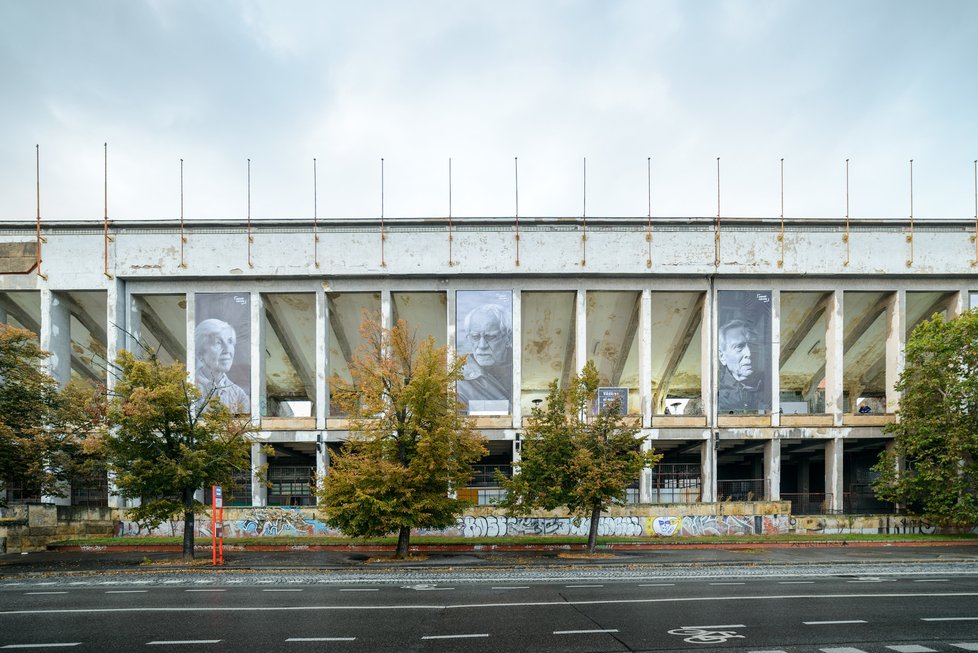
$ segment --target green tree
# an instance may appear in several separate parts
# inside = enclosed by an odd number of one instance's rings
[[[154,527],[167,520],[182,514],[184,524],[183,557],[194,558],[194,515],[205,508],[193,498],[196,490],[212,485],[234,487],[233,473],[249,470],[254,428],[249,420],[238,418],[214,397],[201,397],[198,388],[188,380],[186,370],[181,363],[165,365],[155,358],[140,360],[124,350],[117,359],[119,377],[108,407],[108,431],[104,448],[121,497],[142,499],[138,506],[129,510],[133,518]]]
[[[880,474],[873,487],[878,498],[904,504],[911,513],[921,515],[941,525],[971,526],[978,522],[978,417],[978,311],[972,309],[955,319],[947,320],[938,315],[920,325],[912,332],[905,349],[905,367],[896,386],[901,393],[899,421],[883,429],[895,436],[893,449],[882,452],[875,469]]]
[[[42,369],[49,354],[40,348],[33,333],[0,323],[0,505],[5,501],[4,487],[14,485],[49,496],[64,496],[71,478],[79,473],[85,462],[85,453],[93,421],[98,419],[97,402],[91,402],[94,390],[71,384],[62,391],[55,380]]]
[[[332,400],[350,419],[350,438],[333,458],[319,496],[327,522],[353,537],[370,537],[398,533],[396,557],[408,556],[411,528],[442,528],[453,524],[468,503],[451,496],[452,489],[464,486],[472,476],[472,464],[486,453],[482,437],[474,431],[470,419],[461,415],[453,384],[462,378],[464,359],[448,362],[446,347],[436,348],[431,337],[418,344],[402,319],[389,330],[366,318],[360,326],[365,342],[350,361],[351,382],[334,375],[331,380]]]
[[[611,505],[625,503],[627,488],[640,474],[644,467],[654,465],[662,456],[652,451],[642,452],[635,436],[638,430],[627,426],[617,404],[608,406],[593,414],[599,381],[595,365],[589,361],[580,375],[565,389],[559,388],[556,381],[551,383],[545,407],[535,407],[523,434],[519,472],[510,479],[500,479],[508,495],[501,503],[511,515],[525,515],[535,508],[551,510],[563,506],[576,519],[590,518],[587,548],[592,554],[595,549],[600,515]]]

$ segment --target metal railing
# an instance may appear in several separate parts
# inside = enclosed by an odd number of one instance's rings
[[[730,480],[717,480],[717,497],[718,501],[758,501],[766,499],[767,480],[763,479],[734,479]]]

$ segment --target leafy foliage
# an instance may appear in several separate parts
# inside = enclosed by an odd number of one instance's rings
[[[99,419],[99,402],[92,400],[95,395],[93,389],[71,384],[62,391],[55,380],[41,368],[49,354],[40,349],[33,333],[0,323],[0,486],[13,485],[48,496],[63,496],[67,488],[66,481],[83,472],[88,444],[87,436],[94,422]],[[5,498],[5,493],[0,493],[0,504]]]
[[[182,514],[185,522],[184,556],[193,556],[193,515],[204,507],[193,498],[195,490],[216,484],[233,488],[233,473],[249,470],[253,428],[250,422],[236,417],[216,397],[208,397],[202,403],[199,390],[188,379],[184,366],[179,363],[164,365],[156,357],[144,361],[123,350],[117,360],[120,375],[108,408],[108,421],[111,431],[105,439],[105,450],[121,496],[141,499],[141,503],[129,511],[134,519],[152,526]]]
[[[592,552],[596,542],[598,517],[611,505],[625,503],[627,488],[639,475],[644,467],[654,465],[662,456],[651,451],[642,453],[635,437],[637,429],[626,426],[616,404],[592,414],[599,383],[597,370],[591,361],[566,390],[559,388],[556,381],[551,383],[545,407],[535,407],[523,436],[519,472],[510,479],[500,479],[508,495],[502,503],[510,514],[526,514],[534,508],[553,509],[564,506],[573,517],[591,519],[588,547]]]
[[[895,435],[893,449],[882,453],[875,469],[880,475],[873,487],[878,498],[905,504],[912,513],[923,515],[938,524],[966,526],[978,523],[978,404],[978,311],[972,310],[949,322],[938,315],[917,326],[906,344],[906,366],[895,388],[902,392],[898,423],[887,426],[885,430]]]
[[[436,348],[431,337],[418,344],[404,321],[399,321],[389,330],[366,318],[360,327],[366,341],[350,362],[351,382],[334,375],[331,380],[332,398],[350,420],[350,438],[333,458],[320,494],[320,504],[329,523],[352,537],[374,537],[398,532],[398,557],[407,555],[411,528],[441,528],[452,524],[468,503],[450,495],[452,488],[464,486],[472,475],[472,464],[485,454],[482,437],[474,431],[470,420],[460,414],[453,384],[461,378],[464,359],[448,362],[446,348]]]

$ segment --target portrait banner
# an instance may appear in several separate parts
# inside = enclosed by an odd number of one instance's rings
[[[201,392],[203,401],[215,396],[231,410],[239,414],[251,413],[250,293],[196,293],[195,298],[195,330],[194,335],[195,383]]]
[[[467,356],[463,379],[457,383],[458,396],[470,415],[507,414],[511,413],[513,390],[513,368],[512,291],[456,291],[456,347],[458,354]]]
[[[718,415],[739,414],[765,414],[770,412],[772,403],[772,371],[770,362],[771,340],[771,291],[717,291],[718,332],[717,337],[718,355],[717,401]]]

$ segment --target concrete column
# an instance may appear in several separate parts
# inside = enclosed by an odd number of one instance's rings
[[[714,446],[714,440],[710,439],[702,441],[700,452],[701,460],[700,464],[701,468],[702,503],[711,503],[716,501],[717,476],[716,453]]]
[[[127,323],[125,339],[125,348],[139,358],[146,359],[146,352],[140,344],[143,340],[142,329],[142,314],[145,303],[144,297],[139,296],[129,296],[129,302],[127,314]]]
[[[825,395],[825,411],[833,416],[833,422],[835,426],[842,426],[844,401],[843,393],[844,323],[843,309],[844,305],[844,294],[842,290],[835,290],[827,303],[826,352],[825,381],[826,388]]]
[[[521,462],[521,442],[520,433],[516,433],[512,443],[512,463],[514,466],[514,474],[519,472],[516,466]]]
[[[970,309],[970,302],[969,291],[966,289],[960,289],[955,295],[948,308],[948,319],[953,319],[960,316],[965,311]]]
[[[804,494],[811,492],[810,469],[810,460],[806,458],[799,461],[798,466],[798,492]]]
[[[115,476],[110,470],[107,475],[108,479],[108,508],[124,508],[126,503],[125,499],[118,494],[117,487],[114,481]]]
[[[651,309],[651,289],[643,289],[641,294],[639,330],[639,378],[641,402],[642,428],[651,428],[653,408],[652,403],[652,375],[651,362],[652,358]]]
[[[116,276],[107,282],[106,313],[106,356],[110,371],[120,351],[127,349],[134,351],[128,342],[129,316],[125,283]],[[115,375],[110,372],[106,374],[106,384],[109,391],[113,390],[115,385]]]
[[[645,466],[641,473],[639,483],[639,502],[642,504],[648,504],[652,503],[651,488],[652,490],[652,467]],[[652,448],[652,441],[648,438],[643,438],[641,445],[641,449],[643,453],[648,453]]]
[[[252,420],[259,424],[261,416],[268,413],[265,371],[265,326],[263,301],[261,293],[253,290],[250,294],[251,330],[251,410]]]
[[[703,413],[707,418],[708,426],[715,428],[717,423],[716,400],[717,395],[715,365],[717,361],[717,349],[714,343],[714,335],[716,320],[716,295],[715,290],[707,294],[702,306],[701,333],[701,397]]]
[[[832,495],[826,497],[829,509],[834,512],[842,512],[844,503],[843,490],[843,438],[834,438],[826,442],[825,451],[825,491],[827,495]]]
[[[446,341],[450,354],[453,358],[457,357],[457,339],[456,316],[456,292],[453,288],[447,291],[446,304],[446,316],[447,320],[446,327],[447,337]]]
[[[44,286],[41,290],[41,321],[39,338],[41,348],[47,351],[51,354],[45,362],[45,371],[55,379],[62,388],[70,380],[71,368],[71,347],[70,314],[59,295]]]
[[[262,445],[254,443],[251,449],[251,494],[252,506],[261,507],[267,506],[267,497],[268,489],[264,482],[259,476],[259,472],[263,466],[267,464],[267,455],[262,450]]]
[[[512,299],[512,327],[513,377],[512,412],[512,427],[519,430],[522,426],[521,381],[522,372],[521,368],[522,356],[522,346],[521,293],[520,289],[514,289]]]
[[[886,363],[885,375],[886,379],[886,414],[895,414],[899,409],[900,394],[894,387],[903,371],[905,362],[906,319],[905,315],[906,299],[906,291],[901,289],[890,295],[886,310],[886,345],[885,349]]]
[[[324,291],[321,287],[316,293],[315,370],[315,384],[316,428],[321,431],[326,430],[326,418],[328,414],[328,336],[329,332],[328,325],[328,305]]]
[[[0,323],[6,324],[8,323],[8,319],[7,312],[1,305],[0,308]]]
[[[381,306],[381,325],[383,329],[389,329],[393,326],[391,290],[387,289],[383,289],[380,294]]]
[[[575,327],[576,343],[575,341],[576,363],[576,368],[575,373],[580,374],[583,370],[586,364],[588,358],[587,345],[587,306],[586,295],[587,291],[583,288],[579,288],[576,293]]]
[[[195,378],[196,354],[195,327],[196,323],[195,298],[195,293],[191,291],[186,294],[186,331],[187,353],[187,361],[186,365],[188,377],[192,382]]]
[[[324,480],[328,474],[330,465],[330,456],[325,437],[323,437],[321,441],[317,441],[316,456],[316,490],[317,494],[322,487]],[[316,499],[316,504],[319,505],[318,495]]]
[[[766,481],[766,499],[770,501],[780,501],[781,468],[780,470],[781,459],[781,441],[778,439],[772,439],[765,442],[763,454],[764,462],[764,477]]]
[[[904,457],[897,455],[895,457],[895,468],[898,474],[902,474],[905,469],[906,461]],[[896,448],[896,440],[888,440],[885,446],[888,453],[893,453]],[[901,503],[896,503],[895,506],[897,512],[901,512],[905,509],[905,505]]]
[[[780,290],[774,289],[772,293],[771,345],[769,358],[771,367],[771,394],[772,426],[776,427],[780,426],[780,334],[781,330],[780,321]]]

